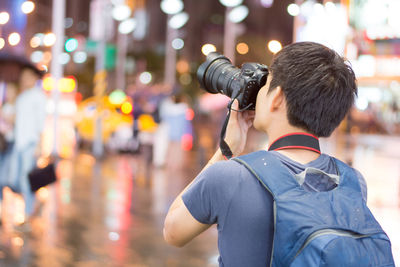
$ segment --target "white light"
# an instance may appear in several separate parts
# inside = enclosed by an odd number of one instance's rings
[[[5,45],[5,40],[4,39],[0,37],[0,51]]]
[[[114,232],[110,232],[109,234],[109,238],[111,241],[115,241],[119,240],[120,236],[118,233]]]
[[[67,64],[70,60],[71,57],[70,56],[68,53],[62,53],[61,55],[60,53],[59,59],[59,63],[63,65]]]
[[[73,61],[78,64],[84,63],[87,59],[87,53],[83,51],[77,51],[79,52],[75,52],[73,56]]]
[[[161,9],[164,13],[172,15],[180,12],[183,10],[184,6],[183,2],[180,0],[162,0],[160,4]]]
[[[28,14],[32,12],[35,8],[35,4],[31,1],[24,1],[26,2],[22,3],[21,8],[22,12],[26,14]]]
[[[38,63],[42,61],[43,57],[43,52],[41,51],[34,51],[31,55],[31,61],[34,63]]]
[[[203,54],[207,56],[209,53],[217,51],[216,50],[216,49],[215,45],[211,44],[206,44],[204,45],[203,45],[201,50]]]
[[[289,5],[288,4],[287,11],[291,16],[295,16],[299,15],[300,11],[300,7],[296,4],[293,3]]]
[[[116,5],[112,10],[112,16],[115,20],[120,21],[122,21],[130,17],[130,16],[132,12],[129,6],[125,5]]]
[[[282,46],[280,42],[275,40],[271,40],[268,44],[268,47],[271,52],[275,54],[275,53],[279,52],[282,48]]]
[[[16,45],[20,42],[21,38],[19,34],[16,32],[12,33],[11,33],[8,38],[8,41],[11,46],[15,46]]]
[[[189,15],[187,13],[183,12],[177,14],[172,17],[171,18],[168,23],[169,26],[174,29],[178,29],[184,26],[188,20],[189,19]]]
[[[65,18],[64,22],[64,26],[65,28],[69,28],[72,27],[73,23],[73,19],[71,18]]]
[[[332,2],[326,2],[325,5],[326,10],[329,12],[334,12],[336,8],[336,5]]]
[[[56,41],[56,35],[53,33],[49,33],[45,35],[44,34],[43,43],[44,45],[48,47],[54,45]]]
[[[131,18],[132,19],[128,19],[120,23],[118,27],[118,31],[123,34],[128,34],[132,32],[136,27],[137,24],[135,19]]]
[[[219,0],[221,4],[225,6],[226,7],[234,7],[239,5],[242,4],[243,0]]]
[[[248,16],[249,10],[246,6],[242,5],[234,8],[229,12],[228,17],[230,21],[234,23],[238,23],[242,21]]]
[[[0,25],[6,24],[9,20],[10,17],[8,13],[6,12],[0,12]]]
[[[358,109],[362,111],[366,110],[368,106],[369,103],[367,99],[363,97],[359,97],[355,100],[355,104]]]
[[[151,82],[152,78],[152,77],[151,73],[147,72],[144,72],[140,74],[139,79],[142,84],[149,84]]]
[[[111,2],[114,6],[121,5],[125,3],[125,0],[111,0]]]
[[[184,41],[182,40],[183,39],[177,38],[173,40],[171,44],[172,46],[175,50],[179,50],[183,48],[184,46]]]
[[[260,0],[261,5],[266,8],[268,8],[272,6],[274,1],[275,0]]]

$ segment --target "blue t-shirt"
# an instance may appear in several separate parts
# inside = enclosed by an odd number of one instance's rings
[[[182,196],[183,202],[195,219],[204,224],[217,224],[218,233],[219,265],[230,267],[252,266],[253,267],[269,265],[271,256],[274,225],[273,218],[273,203],[272,196],[250,172],[241,164],[232,160],[215,163],[199,174],[195,181]],[[309,167],[317,168],[329,174],[337,174],[336,165],[330,156],[323,154],[315,160],[307,164],[300,164],[277,152],[271,152],[282,161],[292,173],[297,174]],[[316,187],[313,180],[307,181],[302,186],[307,190],[324,190],[320,183]],[[366,185],[362,176],[357,171],[362,189],[363,197],[366,201]],[[331,187],[330,181],[326,181],[326,187]]]

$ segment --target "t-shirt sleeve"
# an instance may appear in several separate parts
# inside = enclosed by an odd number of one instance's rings
[[[237,162],[231,161],[224,161],[222,162],[218,162],[212,165],[198,175],[193,183],[182,196],[183,202],[193,217],[202,224],[214,224],[224,219],[233,195],[240,182],[241,167]]]

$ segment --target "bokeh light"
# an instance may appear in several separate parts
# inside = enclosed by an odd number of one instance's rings
[[[87,53],[83,51],[78,51],[74,53],[73,57],[73,61],[76,63],[80,64],[86,62],[87,58]]]
[[[4,39],[0,37],[0,51],[5,45],[5,40]]]
[[[30,45],[32,48],[36,48],[40,46],[41,43],[41,39],[37,36],[33,36],[35,37],[32,37],[30,41]]]
[[[268,44],[268,48],[271,52],[275,54],[275,53],[279,52],[282,48],[282,46],[280,42],[276,40],[271,40]]]
[[[183,10],[184,6],[183,2],[180,0],[162,0],[160,4],[161,9],[164,13],[172,15],[180,12]]]
[[[73,38],[68,39],[65,43],[65,51],[70,52],[71,52],[75,51],[78,47],[78,43],[77,39]]]
[[[43,52],[41,51],[34,51],[31,55],[31,61],[34,63],[38,63],[42,61],[43,59]]]
[[[131,103],[127,101],[125,102],[121,105],[121,111],[122,113],[127,115],[131,113],[133,109],[133,107]]]
[[[35,7],[35,4],[31,1],[26,1],[22,3],[21,8],[22,12],[26,14],[28,14],[34,11]]]
[[[185,73],[189,72],[190,67],[188,62],[185,60],[179,60],[176,65],[176,69],[178,72],[179,73]]]
[[[11,46],[15,46],[20,43],[21,38],[19,33],[15,32],[14,32],[10,34],[8,38],[8,41]]]
[[[176,50],[179,50],[183,48],[184,46],[184,42],[181,38],[178,38],[174,39],[171,43],[172,47]]]
[[[239,5],[244,1],[242,0],[219,0],[220,3],[226,7],[234,7]]]
[[[10,17],[9,13],[5,12],[0,12],[0,25],[4,25],[5,24],[9,21]]]
[[[289,4],[287,8],[287,12],[292,16],[296,16],[300,14],[300,8],[297,4],[291,3],[293,4]]]
[[[143,84],[148,84],[152,81],[152,77],[151,73],[147,72],[144,72],[140,74],[139,77],[139,81]]]
[[[48,33],[44,35],[43,40],[43,44],[48,47],[53,46],[55,44],[56,40],[56,35],[53,33]]]
[[[248,53],[249,52],[249,48],[247,44],[242,42],[240,43],[238,43],[236,47],[236,49],[238,53],[243,55]]]
[[[215,45],[211,44],[206,44],[202,46],[201,50],[204,55],[208,55],[209,53],[217,51],[216,50],[216,49]]]
[[[130,17],[132,12],[129,6],[125,5],[116,5],[112,10],[112,16],[115,20],[120,21],[122,21]]]

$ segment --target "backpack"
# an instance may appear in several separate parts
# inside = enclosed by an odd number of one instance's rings
[[[395,266],[389,238],[375,219],[362,197],[360,185],[355,170],[344,163],[334,158],[338,173],[338,186],[329,191],[319,192],[309,192],[304,190],[296,179],[277,157],[266,151],[259,151],[232,159],[246,167],[273,196],[274,224],[274,233],[270,266],[308,266]],[[319,170],[321,175],[327,174]],[[317,169],[313,169],[315,175]]]

